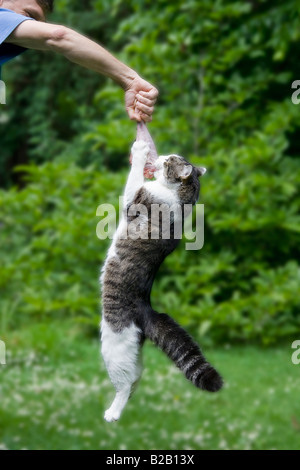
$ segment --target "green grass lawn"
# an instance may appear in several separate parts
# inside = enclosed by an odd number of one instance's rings
[[[291,364],[291,344],[265,349],[251,346],[221,347],[204,351],[207,357],[223,375],[226,384],[224,390],[214,395],[200,391],[193,387],[161,352],[147,342],[144,348],[144,373],[140,384],[118,423],[106,423],[103,419],[104,412],[113,398],[113,390],[99,355],[99,343],[95,340],[89,340],[77,333],[79,327],[56,324],[49,325],[37,325],[26,330],[8,335],[4,338],[7,348],[7,366],[0,366],[0,449],[107,449],[111,450],[132,449],[172,450],[199,449],[300,449],[300,365]]]

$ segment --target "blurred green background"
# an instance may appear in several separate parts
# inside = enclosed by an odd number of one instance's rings
[[[185,251],[183,242],[161,267],[151,297],[155,310],[172,314],[204,347],[208,357],[225,377],[225,390],[213,396],[194,389],[159,351],[146,344],[144,377],[118,425],[104,424],[103,413],[114,395],[99,355],[98,329],[101,308],[98,278],[110,242],[96,238],[96,209],[102,202],[117,205],[128,174],[129,149],[135,138],[136,126],[125,114],[123,92],[112,81],[72,64],[59,55],[29,51],[5,66],[1,75],[7,86],[7,106],[0,106],[0,339],[7,344],[7,366],[0,366],[0,449],[300,449],[300,366],[291,362],[291,343],[300,337],[299,287],[300,210],[300,105],[292,104],[292,82],[300,78],[299,52],[300,40],[299,1],[230,1],[188,0],[182,1],[56,0],[56,10],[49,21],[65,24],[97,40],[161,91],[154,118],[149,127],[160,154],[176,152],[209,169],[202,181],[201,203],[205,204],[205,243],[201,252]]]

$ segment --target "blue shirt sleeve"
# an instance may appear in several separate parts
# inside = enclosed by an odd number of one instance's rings
[[[0,8],[0,67],[4,63],[10,60],[25,51],[26,49],[22,47],[17,45],[4,42],[7,38],[14,30],[21,23],[26,20],[34,20],[23,15],[18,14],[11,10]]]

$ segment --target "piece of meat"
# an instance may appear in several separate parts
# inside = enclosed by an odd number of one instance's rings
[[[150,152],[145,166],[144,173],[145,178],[152,179],[154,176],[155,168],[154,164],[158,157],[158,154],[155,145],[146,125],[143,121],[137,123],[137,134],[136,141],[143,140],[148,143],[148,144],[150,148]],[[132,156],[130,156],[130,164],[132,161]]]

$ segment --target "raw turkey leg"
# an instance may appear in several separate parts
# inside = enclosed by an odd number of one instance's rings
[[[155,169],[154,164],[158,157],[158,154],[155,145],[151,136],[147,128],[145,123],[142,121],[137,123],[137,134],[136,141],[143,140],[148,143],[148,144],[150,148],[150,152],[145,166],[144,173],[145,178],[152,179],[154,176]]]

